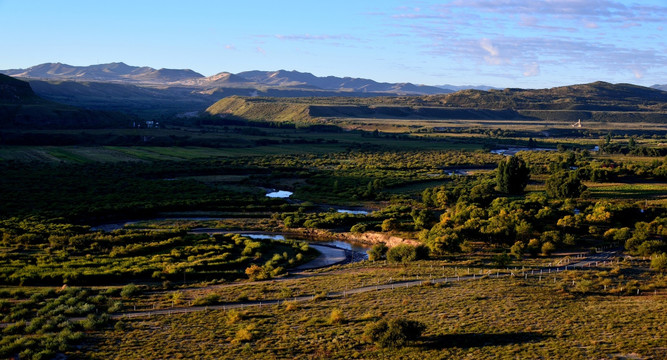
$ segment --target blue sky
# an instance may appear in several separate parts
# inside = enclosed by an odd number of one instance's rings
[[[137,0],[131,1],[78,1],[0,0],[0,42],[4,45],[0,58],[0,69],[24,68],[46,62],[61,62],[77,66],[121,61],[130,65],[160,68],[189,68],[208,76],[222,71],[237,72],[249,70],[297,70],[322,75],[362,77],[389,82],[409,82],[433,85],[443,84],[538,88],[596,81],[625,82],[646,85],[667,84],[667,1],[566,0],[522,1],[517,0],[383,1],[340,0],[334,1],[168,1]]]

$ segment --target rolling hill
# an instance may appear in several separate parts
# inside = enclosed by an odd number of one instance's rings
[[[577,110],[600,111],[667,111],[667,92],[656,89],[629,84],[613,84],[605,82],[595,82],[593,83],[534,90],[528,89],[510,89],[482,91],[478,90],[465,90],[442,96],[435,96],[428,98],[428,102],[434,105],[453,107],[504,108],[539,110]]]
[[[340,118],[478,119],[520,119],[574,121],[578,119],[596,121],[638,121],[667,122],[667,92],[629,84],[613,84],[602,82],[536,90],[511,89],[499,90],[466,90],[444,95],[360,98],[352,100],[348,98],[292,99],[248,98],[235,97],[222,99],[207,109],[209,115],[255,120],[313,122],[321,119]]]

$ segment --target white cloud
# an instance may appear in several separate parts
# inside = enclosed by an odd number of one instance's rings
[[[354,36],[343,34],[332,35],[326,34],[319,35],[305,34],[296,34],[288,35],[278,34],[274,36],[278,39],[283,40],[306,41],[331,40],[360,40]]]
[[[499,49],[495,46],[493,44],[489,39],[483,38],[479,44],[483,50],[489,53],[484,58],[486,62],[492,65],[500,65],[506,61],[500,57],[500,53]]]
[[[256,51],[261,54],[264,55],[266,54],[266,51],[261,47],[256,47]]]
[[[632,70],[633,74],[636,79],[642,79],[644,76],[644,70],[639,68],[633,68]]]
[[[499,56],[499,52],[497,48],[492,43],[489,39],[485,38],[480,41],[480,46],[490,54],[490,56],[494,57],[498,57]]]
[[[234,45],[228,44],[226,46],[225,44],[225,49],[230,50],[236,50],[236,47]]]
[[[591,29],[595,29],[599,27],[597,23],[589,21],[585,21],[587,22],[584,22],[584,26],[587,28]]]
[[[525,65],[523,74],[525,77],[529,77],[538,76],[540,73],[540,67],[538,63],[537,62],[533,62]]]

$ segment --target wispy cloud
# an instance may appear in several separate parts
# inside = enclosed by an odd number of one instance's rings
[[[294,34],[290,35],[277,34],[275,37],[282,40],[303,41],[329,41],[352,40],[360,40],[359,38],[349,35],[323,35],[301,34]]]
[[[424,4],[418,11],[410,7],[397,9],[391,16],[394,24],[425,40],[422,48],[424,53],[449,59],[456,58],[458,62],[477,62],[477,70],[470,68],[478,74],[482,72],[482,66],[493,66],[499,73],[512,74],[516,77],[536,77],[557,72],[562,73],[578,69],[579,74],[611,77],[623,72],[638,79],[643,78],[650,71],[667,74],[667,57],[664,53],[664,47],[650,42],[652,35],[660,39],[659,30],[667,17],[667,6],[650,6],[613,0],[557,0],[535,1],[513,0],[456,0],[429,6]],[[644,29],[648,23],[655,23],[651,34],[635,33],[631,35],[625,29],[640,26]]]
[[[261,54],[264,55],[266,54],[265,48],[264,50],[262,47],[256,47],[256,51]]]
[[[479,43],[481,48],[488,53],[484,58],[487,63],[493,65],[499,65],[507,61],[500,56],[500,52],[498,48],[494,46],[490,39],[484,38]]]
[[[540,67],[538,63],[537,62],[533,62],[524,66],[524,69],[523,76],[527,77],[531,77],[540,75]]]

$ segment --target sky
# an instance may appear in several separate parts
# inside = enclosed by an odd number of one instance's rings
[[[188,68],[208,76],[224,71],[234,73],[251,70],[296,70],[322,76],[344,76],[368,78],[384,82],[408,82],[431,85],[485,85],[501,87],[541,88],[599,81],[644,85],[667,84],[667,0],[626,1],[612,0],[452,0],[448,1],[360,0],[257,1],[85,0],[0,0],[0,42],[3,50],[0,54],[0,69],[24,68],[47,62],[59,62],[77,66],[114,62],[157,68]]]

